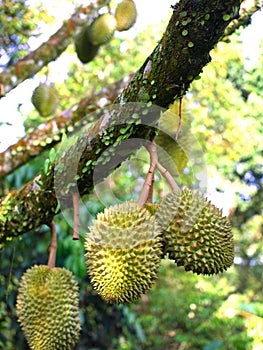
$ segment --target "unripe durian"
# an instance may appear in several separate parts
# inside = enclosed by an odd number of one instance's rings
[[[162,113],[158,123],[158,126],[160,130],[155,139],[157,146],[158,162],[170,172],[172,176],[176,176],[180,175],[187,164],[189,157],[193,157],[193,149],[196,141],[194,139],[191,133],[190,126],[190,118],[189,113],[184,107],[182,111],[182,124],[178,139],[176,142],[176,137],[179,124],[179,120],[178,111],[179,107],[177,102],[174,102],[173,107]]]
[[[94,221],[86,238],[85,246],[88,270],[91,282],[94,288],[105,301],[113,303],[130,303],[136,300],[145,292],[150,289],[157,277],[157,273],[160,263],[162,254],[161,233],[160,227],[151,214],[146,209],[141,207],[134,201],[130,201],[105,209],[103,213],[99,213]]]
[[[34,350],[70,350],[76,343],[79,337],[80,328],[79,305],[79,297],[78,286],[71,272],[63,268],[50,268],[45,265],[36,265],[26,271],[21,280],[17,298],[16,309],[18,320],[24,333],[30,348]]]
[[[87,29],[87,34],[91,43],[95,46],[97,46],[105,44],[110,41],[110,40],[113,36],[116,29],[116,21],[115,17],[111,14],[110,13],[106,13],[97,17],[94,21]]]
[[[123,0],[123,1],[119,3],[116,9],[115,16],[117,23],[117,27],[115,28],[119,31],[124,31],[128,30],[133,26],[136,21],[137,14],[137,10],[135,4],[133,0]]]
[[[41,116],[45,117],[55,112],[58,102],[58,98],[56,90],[50,86],[44,83],[41,83],[33,92],[32,98],[32,102],[34,106],[37,110]]]
[[[89,26],[86,26],[82,28],[82,29],[75,39],[74,41],[75,45],[75,49],[78,57],[81,62],[85,64],[93,60],[98,53],[99,49],[98,45],[96,46],[91,43],[88,32],[89,30]]]
[[[186,271],[190,270],[198,274],[215,274],[221,272],[232,265],[234,256],[234,249],[233,236],[231,232],[231,225],[227,217],[222,215],[222,211],[217,208],[200,193],[189,189],[184,189],[181,191],[175,191],[167,195],[162,201],[156,214],[156,218],[163,230],[164,234],[164,238],[165,250],[170,259],[174,260],[178,266],[184,266]]]

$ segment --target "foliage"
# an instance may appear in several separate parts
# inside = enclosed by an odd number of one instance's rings
[[[31,36],[34,35],[34,32],[37,28],[38,22],[46,13],[43,8],[40,10],[40,4],[36,6],[29,5],[28,0],[4,0],[1,2],[0,13],[0,27],[6,29],[1,31],[0,36],[0,40],[2,44],[0,53],[4,58],[3,65],[10,65],[20,58],[24,56],[29,48],[28,41]]]
[[[229,349],[236,349],[240,350],[257,349],[262,335],[260,329],[262,325],[262,304],[249,301],[249,295],[235,293],[231,280],[236,273],[234,267],[222,275],[202,277],[190,273],[186,273],[180,268],[175,268],[172,262],[168,260],[163,260],[160,276],[155,286],[142,301],[132,307],[139,315],[139,319],[146,334],[146,349]],[[253,336],[249,330],[254,326],[258,329]],[[240,317],[245,310],[251,310],[245,317]]]
[[[72,215],[71,211],[56,216],[55,220],[58,233],[57,265],[66,267],[74,273],[80,285],[81,295],[82,338],[76,349],[112,349],[117,350],[138,349],[191,349],[214,350],[218,349],[259,350],[262,336],[262,301],[260,297],[262,288],[262,210],[263,194],[262,161],[263,151],[261,142],[263,127],[261,115],[263,106],[262,79],[263,54],[254,67],[247,68],[245,58],[241,54],[241,44],[238,37],[231,36],[232,43],[220,43],[214,51],[212,63],[205,67],[200,79],[195,81],[184,101],[191,113],[191,131],[198,140],[204,152],[210,178],[219,179],[218,192],[224,192],[230,182],[235,194],[231,217],[236,248],[236,265],[223,274],[212,277],[200,277],[176,267],[169,260],[164,260],[160,272],[159,279],[153,289],[136,304],[130,307],[117,307],[103,303],[92,289],[87,276],[84,258],[83,237],[93,217],[106,206],[133,198],[137,198],[148,169],[149,158],[146,152],[141,149],[102,183],[97,185],[94,193],[83,198],[81,209],[81,240],[72,243]],[[115,37],[101,49],[95,60],[87,65],[81,65],[76,57],[72,43],[64,54],[69,61],[65,80],[54,84],[60,96],[60,109],[64,110],[86,95],[90,95],[137,69],[154,47],[162,29],[162,25],[150,28],[133,39]],[[20,278],[25,269],[34,264],[45,264],[47,260],[49,240],[49,229],[43,225],[37,232],[29,232],[17,241],[9,243],[1,254],[0,297],[0,348],[11,350],[15,346],[21,350],[28,349],[16,319],[14,307]],[[52,19],[43,11],[38,13],[24,1],[3,1],[4,6],[0,8],[1,25],[6,29],[0,36],[4,45],[1,53],[9,58],[7,66],[25,55],[28,40],[35,33],[40,17],[47,23]],[[49,153],[45,152],[8,176],[0,186],[1,195],[14,188],[19,188],[33,177],[43,165]],[[196,185],[192,168],[188,165],[177,179],[180,185]],[[25,115],[26,132],[43,122],[34,109]],[[159,200],[169,189],[157,171],[155,178],[156,183],[154,201]],[[48,70],[44,69],[35,79],[41,81]]]

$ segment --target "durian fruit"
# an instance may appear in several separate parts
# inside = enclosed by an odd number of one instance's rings
[[[190,128],[190,118],[189,113],[184,107],[182,113],[182,127],[177,141],[176,139],[176,135],[179,123],[179,119],[178,112],[179,106],[178,102],[174,102],[173,106],[164,112],[162,112],[158,123],[158,127],[160,130],[158,134],[155,138],[155,142],[157,145],[158,162],[170,172],[172,176],[176,176],[180,175],[190,159],[193,155],[193,149],[196,142],[193,138]]]
[[[178,142],[167,134],[161,131],[160,130],[157,136],[156,135],[155,141],[157,148],[158,162],[174,177],[179,176],[183,171],[187,165],[189,160],[189,156],[191,153],[186,151],[192,146],[188,142],[189,138],[187,136],[185,137],[180,136],[180,141]]]
[[[89,30],[89,26],[84,26],[80,32],[76,37],[74,41],[75,45],[75,50],[80,61],[85,64],[93,60],[98,53],[100,45],[93,45],[90,40],[88,32]]]
[[[94,46],[99,46],[105,44],[110,41],[110,40],[113,36],[116,29],[116,21],[115,17],[111,14],[110,13],[106,13],[97,17],[93,22],[87,29],[87,34],[90,41]]]
[[[34,106],[42,117],[46,117],[55,112],[56,109],[58,104],[58,98],[56,90],[50,86],[44,83],[42,83],[37,87],[34,89],[32,96],[32,102]]]
[[[35,265],[27,270],[21,279],[16,304],[16,310],[19,322],[29,345],[30,349],[35,350],[70,350],[76,343],[79,337],[80,328],[79,305],[79,297],[78,286],[71,272],[64,268],[51,268],[45,265]]]
[[[162,254],[161,233],[160,227],[151,214],[146,209],[139,206],[137,202],[133,201],[129,201],[111,207],[98,214],[86,237],[85,244],[88,272],[90,277],[91,283],[100,296],[107,302],[114,303],[130,303],[136,300],[145,292],[150,289],[157,277],[157,273],[160,263]]]
[[[117,23],[117,27],[115,28],[119,31],[125,31],[130,29],[134,24],[136,22],[137,12],[136,6],[133,0],[122,0],[118,5],[116,9],[115,16]]]
[[[222,211],[217,208],[200,193],[186,188],[180,191],[175,191],[170,193],[164,198],[160,204],[156,214],[156,218],[162,228],[164,235],[165,252],[168,253],[169,258],[175,261],[178,266],[184,266],[186,271],[192,271],[198,274],[216,274],[230,267],[233,262],[234,254],[234,249],[233,236],[231,232],[231,225],[227,217],[222,215]]]

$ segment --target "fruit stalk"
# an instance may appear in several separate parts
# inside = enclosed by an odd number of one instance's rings
[[[56,233],[56,229],[54,221],[52,221],[49,226],[51,231],[51,238],[50,249],[48,262],[48,266],[49,268],[53,268],[55,267],[56,257],[57,242]]]
[[[158,159],[156,148],[156,144],[154,142],[148,141],[147,142],[145,146],[148,151],[150,155],[150,165],[143,187],[140,196],[138,200],[138,205],[143,206],[147,201],[151,202],[150,195],[152,191],[154,182],[154,170],[155,170]]]
[[[172,190],[173,191],[177,191],[181,189],[179,187],[172,176],[169,171],[162,166],[159,162],[157,162],[156,167],[164,178],[166,179]]]
[[[73,207],[74,213],[74,226],[72,239],[75,240],[79,240],[79,235],[78,228],[80,227],[79,214],[79,196],[77,192],[72,194]]]

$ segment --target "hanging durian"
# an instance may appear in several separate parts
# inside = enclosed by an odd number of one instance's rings
[[[94,288],[102,298],[108,302],[115,303],[130,303],[136,300],[152,286],[157,277],[157,273],[162,255],[161,234],[160,228],[154,218],[146,209],[142,208],[134,201],[130,201],[105,209],[103,213],[99,213],[90,228],[90,232],[86,236],[85,246],[88,270],[91,282]]]
[[[91,43],[95,46],[97,46],[105,44],[110,41],[110,40],[113,36],[116,29],[116,21],[115,17],[111,14],[110,13],[106,13],[97,17],[93,22],[87,29],[87,35]]]
[[[130,29],[134,24],[136,22],[137,12],[136,6],[133,0],[122,0],[118,5],[116,9],[115,16],[117,23],[117,27],[115,28],[119,31],[125,31]]]
[[[80,32],[76,37],[74,41],[75,45],[75,49],[78,57],[81,62],[85,64],[93,60],[98,53],[100,45],[93,45],[90,40],[88,33],[89,29],[89,26],[84,26]]]
[[[168,253],[169,258],[175,261],[178,266],[184,266],[185,270],[190,270],[199,274],[215,274],[223,271],[232,265],[234,256],[234,249],[233,236],[231,232],[231,225],[227,217],[222,215],[222,211],[217,208],[200,193],[189,189],[183,189],[182,191],[178,190],[168,194],[162,201],[156,213],[156,218],[162,228],[164,235],[165,252]]]
[[[42,83],[37,87],[34,89],[32,96],[32,102],[34,106],[37,110],[41,116],[45,117],[55,112],[58,102],[58,98],[56,90],[50,86],[44,83]]]
[[[179,124],[179,120],[178,111],[179,107],[178,102],[175,102],[173,106],[164,112],[161,112],[161,116],[158,123],[158,126],[160,130],[158,134],[155,138],[155,142],[157,145],[158,162],[163,166],[170,172],[172,176],[177,176],[181,174],[183,170],[186,166],[188,161],[192,156],[194,145],[196,142],[191,134],[190,125],[190,120],[189,113],[183,108],[182,115],[182,128],[179,134],[178,141],[176,138],[177,131]]]
[[[16,310],[19,322],[29,345],[30,349],[35,350],[70,350],[76,343],[79,337],[80,328],[79,305],[79,297],[78,286],[71,272],[63,268],[51,268],[45,265],[36,265],[26,271],[21,280],[17,297]]]

